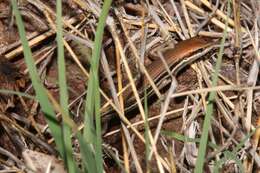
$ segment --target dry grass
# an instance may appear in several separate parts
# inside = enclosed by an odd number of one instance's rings
[[[231,14],[228,13],[228,1],[189,0],[169,1],[153,0],[149,3],[143,2],[136,4],[117,1],[113,3],[107,18],[100,56],[100,88],[97,88],[101,96],[101,117],[104,130],[102,141],[104,168],[104,172],[193,172],[198,165],[197,161],[199,157],[203,157],[201,164],[205,172],[241,172],[260,172],[260,160],[258,148],[260,131],[256,128],[260,125],[259,110],[258,76],[259,70],[259,14],[260,4],[256,1],[245,1],[232,0],[231,5]],[[10,39],[0,37],[0,42],[7,43],[0,47],[0,51],[6,58],[15,63],[26,81],[26,85],[17,89],[23,92],[12,101],[15,106],[5,111],[1,110],[0,117],[3,142],[0,143],[0,150],[1,156],[0,163],[6,171],[12,169],[27,172],[29,167],[24,156],[20,150],[16,155],[17,148],[24,150],[35,150],[57,157],[54,142],[48,126],[45,122],[37,101],[22,97],[35,94],[30,81],[27,76],[28,70],[22,55],[23,48],[18,38]],[[91,76],[90,65],[91,50],[95,47],[94,40],[98,21],[102,7],[99,2],[88,0],[69,0],[63,3],[63,36],[62,43],[65,49],[66,72],[69,95],[68,106],[72,118],[64,121],[75,127],[72,136],[74,156],[79,164],[82,158],[75,133],[86,129],[84,122],[84,105],[86,98],[86,88],[85,84]],[[64,108],[55,100],[59,100],[57,82],[56,46],[55,38],[57,30],[55,24],[56,17],[54,1],[28,0],[20,4],[20,8],[27,31],[27,38],[41,79],[55,108],[57,119],[64,119]],[[182,58],[173,67],[166,63],[164,51],[168,48],[174,49],[175,45],[198,35],[213,39],[213,44]],[[156,60],[147,57],[151,54],[161,60],[160,68],[164,71],[163,83],[159,83],[149,70],[148,66]],[[209,126],[206,130],[208,138],[205,146],[206,150],[205,157],[199,152],[202,134],[206,131],[202,127],[211,103],[213,108]],[[7,23],[13,19],[4,12],[0,14],[1,24],[6,27],[5,34],[17,34],[16,25],[12,24],[8,27]],[[145,101],[144,87],[140,85],[140,81],[146,80],[148,84],[147,93],[148,107],[144,107]],[[219,57],[223,59],[220,70],[216,70],[216,65]],[[224,30],[228,36],[221,45],[220,40],[223,36]],[[0,3],[6,10],[9,6],[8,1]],[[217,85],[212,82],[214,78],[212,74],[216,74],[218,80]],[[190,50],[193,45],[183,45],[184,50]],[[210,101],[209,93],[216,93],[215,97]],[[135,107],[134,111],[128,111],[129,106]],[[161,84],[169,86],[162,89]],[[224,51],[219,53],[222,45]],[[12,160],[12,164],[8,163],[8,159]],[[107,122],[108,128],[104,129]]]

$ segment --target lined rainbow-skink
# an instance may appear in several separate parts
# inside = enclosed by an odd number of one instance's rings
[[[171,69],[172,69],[180,62],[196,52],[197,52],[212,45],[216,43],[213,38],[201,36],[197,36],[180,42],[176,44],[174,48],[165,50],[162,54],[165,61],[169,67]],[[159,57],[149,65],[145,68],[154,82],[156,86],[160,85],[160,83],[164,80],[169,77],[168,73],[162,60]],[[137,104],[135,99],[131,90],[126,90],[124,94],[125,99],[124,100],[125,108],[124,110],[126,115],[133,110],[137,108]],[[151,96],[155,95],[152,88],[151,85],[147,79],[148,78],[144,78],[143,83],[140,88],[138,88],[141,100],[143,100],[143,92],[146,88],[148,100]],[[110,110],[102,115],[106,121],[108,121],[115,115],[115,111]],[[161,87],[159,87],[159,89],[164,89]],[[166,86],[165,84],[162,86]],[[169,81],[168,84],[170,83]]]

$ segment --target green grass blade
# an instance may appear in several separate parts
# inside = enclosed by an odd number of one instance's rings
[[[36,98],[34,96],[21,92],[11,90],[1,89],[0,88],[0,93],[4,94],[8,94],[6,95],[11,94],[16,95],[22,97],[26,97],[26,98],[35,100]]]
[[[87,141],[87,142],[94,145],[95,159],[96,164],[97,172],[103,172],[102,145],[101,147],[102,142],[101,133],[101,126],[100,107],[100,103],[99,82],[98,73],[100,56],[102,40],[107,17],[110,7],[112,0],[106,0],[103,5],[97,28],[96,34],[95,35],[94,48],[92,52],[91,64],[90,75],[88,83],[87,97],[86,101],[85,110],[85,123],[84,121],[85,127],[83,132],[83,136]],[[95,130],[93,118],[94,113],[95,113],[96,129],[97,130]]]
[[[34,64],[34,60],[32,56],[32,53],[27,40],[23,22],[21,16],[21,15],[18,9],[16,0],[12,0],[11,2],[16,19],[18,30],[22,44],[23,48],[23,51],[25,59],[29,72],[30,77],[35,91],[37,100],[40,102],[41,108],[45,115],[46,119],[51,131],[56,143],[58,149],[62,157],[64,158],[63,152],[64,150],[64,146],[62,140],[62,130],[56,118],[55,113],[50,102],[49,102],[47,94],[45,89],[41,83],[41,81],[37,73],[37,72],[36,68]]]
[[[203,171],[204,162],[205,158],[206,150],[208,139],[208,134],[211,122],[211,118],[213,113],[213,107],[215,99],[216,92],[215,91],[211,91],[209,95],[207,108],[206,109],[206,113],[203,125],[203,128],[200,142],[199,149],[198,153],[199,153],[196,163],[194,172],[197,173],[202,173]],[[212,87],[218,86],[217,85],[218,77],[218,73],[219,73],[222,61],[223,52],[224,48],[224,43],[227,36],[227,28],[228,22],[227,24],[228,19],[226,19],[225,22],[225,27],[223,36],[221,42],[221,46],[219,51],[216,65],[215,69],[215,73],[213,75]],[[230,0],[228,0],[228,17],[230,13]]]
[[[100,173],[104,172],[103,171],[103,162],[102,145],[102,140],[101,127],[101,123],[100,104],[100,94],[98,89],[97,88],[99,88],[99,83],[97,79],[96,84],[96,88],[95,93],[96,93],[95,99],[96,97],[95,104],[95,111],[96,129],[96,153],[95,157],[96,159],[97,171]]]
[[[184,142],[184,143],[191,142],[199,143],[200,142],[200,138],[190,138],[186,136],[180,134],[172,131],[163,131],[162,129],[161,134],[166,136],[169,137],[176,139],[176,140]],[[220,147],[215,144],[210,142],[209,141],[208,146],[212,148],[212,149],[216,149],[216,150]]]
[[[66,115],[69,115],[68,104],[67,79],[66,81],[66,68],[64,56],[63,34],[63,30],[62,11],[62,4],[61,0],[57,0],[56,2],[57,24],[57,33],[56,37],[57,43],[58,66],[58,75],[60,99],[60,104],[63,110]],[[62,127],[63,133],[63,140],[65,149],[64,154],[64,161],[66,166],[69,173],[75,173],[76,171],[76,165],[73,158],[73,153],[72,148],[71,137],[72,133],[70,127],[63,121]]]
[[[83,136],[79,133],[81,132],[78,132],[77,137],[78,141],[79,140],[81,156],[82,156],[82,163],[84,166],[85,173],[86,172],[93,173],[91,172],[95,173],[97,172],[95,162],[95,156],[94,154],[90,143],[86,142],[87,140],[83,138]]]

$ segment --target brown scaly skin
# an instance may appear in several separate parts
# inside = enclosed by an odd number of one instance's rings
[[[215,43],[214,39],[213,39],[209,37],[197,36],[180,42],[176,44],[174,48],[170,49],[168,49],[162,53],[163,56],[166,62],[170,68],[171,69],[177,64],[183,60],[196,52],[212,45]],[[164,80],[163,76],[167,76],[167,72],[163,63],[159,57],[149,65],[146,68],[146,69],[150,76],[156,84],[160,82],[160,80]],[[127,89],[124,94],[124,98],[126,98],[124,102],[125,106],[125,114],[127,114],[133,110],[137,108],[137,105],[131,89]],[[112,110],[107,112],[103,113],[102,121],[105,126],[103,127],[106,132],[107,124],[105,123],[109,123],[110,119],[114,118],[112,117],[117,117],[115,111]],[[149,82],[145,76],[142,82],[142,86],[138,89],[143,92],[145,87],[149,91],[148,96],[147,94],[148,99],[154,95],[152,91],[153,91],[151,86]],[[140,93],[141,100],[142,100],[143,94]],[[164,88],[159,88],[162,89]]]

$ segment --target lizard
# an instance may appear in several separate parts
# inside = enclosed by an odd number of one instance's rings
[[[162,52],[162,56],[170,69],[171,70],[179,63],[193,54],[208,47],[212,46],[217,43],[213,38],[204,36],[196,36],[189,39],[180,42],[176,44],[174,48],[167,49]],[[160,90],[166,87],[171,81],[164,82],[169,76],[168,72],[165,67],[162,60],[158,56],[153,62],[146,67],[146,69],[150,76],[153,81],[158,88]],[[127,89],[124,94],[124,100],[125,108],[124,110],[126,115],[130,113],[133,110],[137,109],[137,104],[134,96],[131,89]],[[142,79],[142,85],[138,88],[141,100],[142,101],[144,100],[144,96],[143,92],[145,88],[147,92],[147,99],[152,98],[155,94],[151,85],[147,78]],[[115,110],[110,110],[103,113],[102,116],[103,128],[105,132],[109,123],[112,119],[117,117]]]

